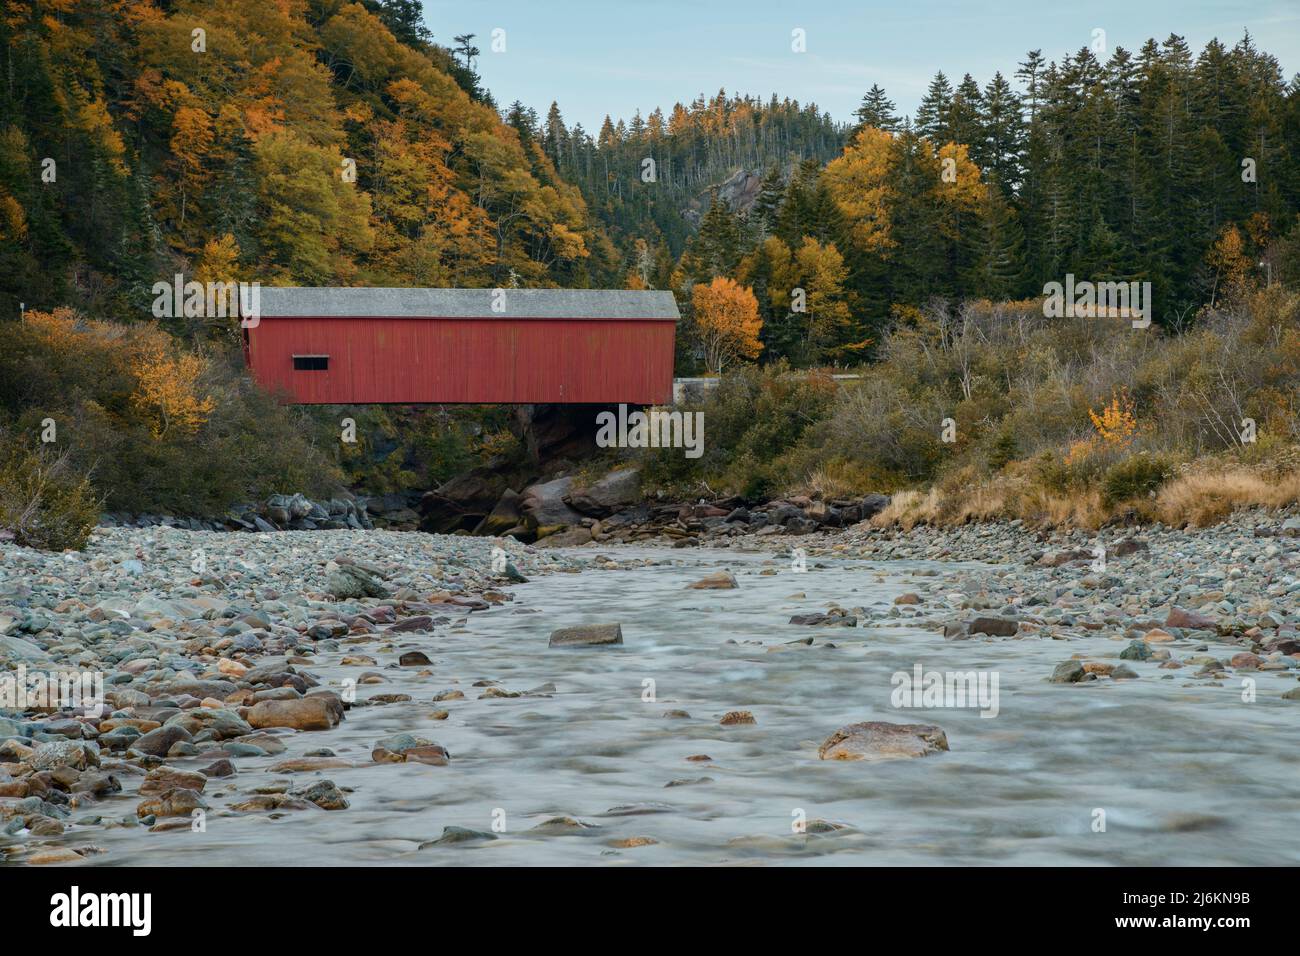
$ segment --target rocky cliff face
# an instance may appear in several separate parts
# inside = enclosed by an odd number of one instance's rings
[[[761,187],[761,171],[741,168],[715,187],[720,200],[726,202],[734,212],[746,215],[755,203]],[[691,200],[690,204],[683,212],[683,218],[697,228],[710,203],[713,187],[704,190]]]

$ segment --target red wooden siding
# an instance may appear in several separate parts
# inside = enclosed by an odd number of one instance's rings
[[[296,404],[540,403],[667,404],[672,400],[675,321],[659,319],[419,318],[356,317],[334,318],[264,317],[248,330],[248,357],[255,378],[262,386]],[[294,370],[294,355],[329,355],[328,371]]]

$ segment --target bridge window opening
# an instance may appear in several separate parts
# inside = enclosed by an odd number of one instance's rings
[[[309,370],[313,371],[328,370],[329,355],[300,355],[294,354],[293,361],[295,370]]]

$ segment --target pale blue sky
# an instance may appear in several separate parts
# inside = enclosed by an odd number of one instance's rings
[[[643,113],[719,90],[812,100],[838,120],[850,120],[863,94],[875,81],[885,88],[902,113],[912,113],[935,71],[942,68],[954,82],[969,71],[983,86],[998,68],[1010,79],[1027,50],[1038,48],[1051,60],[1090,44],[1094,28],[1104,28],[1109,49],[1119,44],[1134,52],[1149,36],[1161,41],[1172,32],[1184,36],[1195,52],[1214,36],[1231,46],[1249,29],[1258,46],[1278,58],[1288,79],[1300,69],[1300,3],[1295,0],[1110,0],[1088,4],[1025,0],[962,3],[957,0],[912,0],[841,2],[803,0],[424,0],[425,20],[438,42],[450,45],[454,34],[475,32],[483,81],[503,107],[517,98],[544,115],[552,99],[558,100],[568,126],[579,120],[593,134],[606,113],[628,119],[638,107]],[[807,53],[791,52],[791,30],[806,31]],[[493,28],[505,30],[506,52],[493,54],[490,49]]]

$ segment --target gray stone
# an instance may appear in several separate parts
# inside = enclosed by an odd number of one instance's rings
[[[557,629],[551,633],[549,647],[622,645],[623,641],[620,623],[607,624],[585,625]]]

